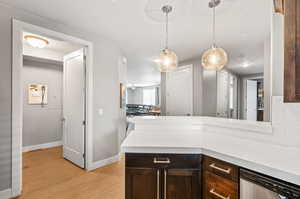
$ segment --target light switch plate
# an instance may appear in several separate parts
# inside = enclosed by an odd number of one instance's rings
[[[98,109],[98,113],[100,117],[101,116],[103,115],[103,109]]]

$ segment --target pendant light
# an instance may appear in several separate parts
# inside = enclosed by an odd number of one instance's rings
[[[220,70],[224,68],[224,67],[228,62],[228,58],[227,54],[223,48],[217,47],[215,39],[215,8],[220,4],[220,0],[211,0],[209,3],[209,8],[212,8],[213,10],[213,42],[212,47],[203,53],[202,58],[202,65],[205,69],[214,70]]]
[[[165,48],[163,49],[157,62],[160,68],[160,71],[163,72],[170,72],[174,70],[177,66],[178,64],[178,60],[177,55],[173,51],[168,48],[168,33],[169,13],[172,12],[172,6],[168,5],[166,5],[162,7],[162,11],[166,16],[166,39]]]

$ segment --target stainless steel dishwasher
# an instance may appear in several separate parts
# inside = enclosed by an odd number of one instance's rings
[[[300,186],[294,185],[290,183],[287,183],[277,179],[251,171],[244,169],[240,169],[240,199],[300,199]]]

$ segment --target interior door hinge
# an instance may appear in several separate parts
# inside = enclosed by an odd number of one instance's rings
[[[86,125],[86,121],[82,121],[84,122],[81,124]]]
[[[85,160],[85,153],[82,154],[82,155]]]

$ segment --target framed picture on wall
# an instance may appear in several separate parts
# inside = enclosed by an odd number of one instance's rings
[[[120,108],[123,109],[126,105],[126,86],[122,83],[120,83]]]
[[[48,102],[48,89],[47,85],[43,84],[29,84],[28,87],[28,104],[33,105],[46,105]]]

